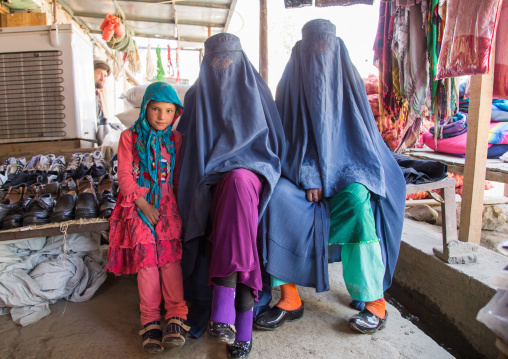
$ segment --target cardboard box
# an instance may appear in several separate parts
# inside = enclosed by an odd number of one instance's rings
[[[32,26],[47,25],[47,18],[45,13],[14,13],[10,14],[4,14],[0,15],[0,27],[11,27],[28,26]]]

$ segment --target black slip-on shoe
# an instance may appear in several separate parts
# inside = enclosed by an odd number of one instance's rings
[[[209,321],[207,329],[208,337],[211,339],[228,344],[233,344],[235,340],[236,330],[234,326],[229,324]]]
[[[261,330],[274,330],[280,327],[287,321],[294,321],[298,320],[302,318],[304,313],[304,303],[302,300],[302,306],[294,310],[285,310],[275,306],[260,315],[255,319],[253,324],[254,328]]]
[[[227,347],[229,358],[233,358],[235,359],[239,358],[244,359],[248,357],[252,350],[252,339],[249,341],[237,341],[235,340],[233,344],[228,344]]]
[[[365,309],[360,312],[349,319],[349,326],[354,330],[361,333],[366,334],[372,334],[379,330],[383,329],[385,327],[388,315],[388,311],[385,311],[385,317],[381,318],[377,316],[368,310]]]

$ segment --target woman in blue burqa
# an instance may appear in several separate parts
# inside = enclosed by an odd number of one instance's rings
[[[405,202],[405,180],[399,167],[381,138],[371,111],[363,82],[351,61],[343,41],[335,35],[336,27],[327,20],[317,19],[309,22],[302,28],[302,40],[297,42],[277,88],[276,103],[282,120],[286,142],[285,150],[281,159],[282,174],[260,224],[260,234],[263,238],[263,259],[266,270],[271,276],[272,286],[281,286],[281,300],[272,308],[255,319],[254,327],[268,331],[278,328],[286,321],[297,320],[303,316],[304,305],[297,292],[296,285],[314,287],[319,292],[329,290],[328,261],[341,259],[345,284],[353,300],[352,305],[361,311],[348,320],[352,328],[363,333],[372,333],[383,327],[387,318],[383,292],[390,286],[398,255],[402,231]]]
[[[237,37],[226,33],[211,36],[205,43],[205,53],[198,78],[185,97],[185,109],[178,128],[183,138],[179,181],[178,204],[183,223],[183,251],[182,266],[184,277],[185,298],[190,302],[189,322],[193,327],[194,335],[198,336],[200,327],[206,327],[209,337],[228,344],[227,348],[231,358],[246,358],[252,349],[252,338],[253,306],[262,287],[261,269],[257,244],[257,232],[259,220],[280,176],[280,156],[282,151],[283,137],[282,126],[277,109],[267,85],[248,60]],[[211,313],[202,324],[203,313],[210,313],[211,306]]]

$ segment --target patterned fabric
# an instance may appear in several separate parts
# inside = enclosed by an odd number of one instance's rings
[[[138,184],[142,187],[150,188],[146,198],[147,202],[159,210],[161,192],[160,189],[161,181],[160,174],[163,164],[160,150],[162,144],[165,144],[168,151],[171,155],[170,166],[170,184],[173,185],[173,175],[175,163],[175,143],[171,141],[172,129],[171,125],[162,131],[156,131],[150,125],[146,117],[146,108],[150,101],[158,101],[170,103],[174,103],[177,107],[174,119],[175,122],[183,111],[183,107],[175,90],[168,84],[164,82],[156,82],[148,86],[146,90],[142,101],[140,114],[138,119],[131,128],[131,131],[137,135],[137,139],[135,143],[140,159],[140,170],[141,174],[138,178]],[[150,229],[155,236],[157,232],[138,208],[137,210],[140,217]]]
[[[155,234],[139,215],[137,207],[133,200],[147,195],[149,190],[145,187],[141,187],[134,182],[139,175],[138,169],[140,160],[135,143],[137,142],[136,135],[126,129],[122,135],[119,147],[119,179],[121,192],[116,205],[110,218],[109,246],[108,259],[106,270],[118,275],[123,274],[133,274],[146,267],[161,267],[169,262],[180,261],[182,256],[182,246],[181,241],[182,223],[178,210],[175,195],[171,187],[167,184],[161,186],[161,200],[159,206],[160,219],[154,229]],[[181,142],[178,132],[174,131],[172,141],[176,143],[177,156]],[[167,159],[174,156],[170,155],[167,149],[162,149],[161,153],[167,164]],[[120,161],[129,159],[128,171],[123,169],[125,164]],[[175,169],[178,169],[178,158]]]

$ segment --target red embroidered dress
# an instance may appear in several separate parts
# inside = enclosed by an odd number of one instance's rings
[[[120,189],[119,198],[110,218],[109,248],[107,270],[117,275],[137,273],[141,269],[148,266],[160,267],[169,262],[180,261],[182,254],[181,234],[182,230],[182,223],[176,201],[176,194],[178,186],[178,174],[182,137],[177,131],[173,131],[171,139],[175,144],[175,151],[176,155],[173,179],[174,185],[174,191],[169,182],[168,165],[171,161],[171,157],[164,145],[161,150],[164,161],[160,175],[162,195],[159,210],[160,218],[155,228],[157,239],[139,216],[134,201],[148,193],[150,189],[138,186],[139,166],[140,159],[134,144],[136,135],[128,129],[121,134],[118,150],[118,178]]]

